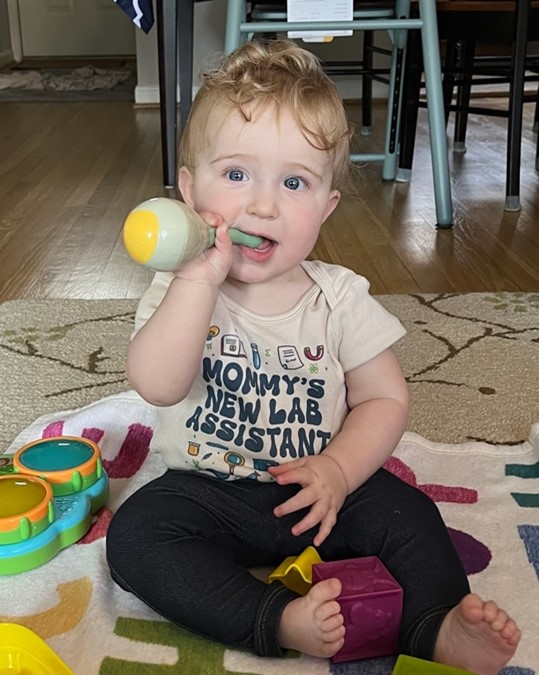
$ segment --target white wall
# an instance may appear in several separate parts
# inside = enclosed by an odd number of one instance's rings
[[[226,5],[225,0],[211,0],[207,2],[195,2],[194,21],[194,51],[193,55],[194,67],[194,88],[197,89],[198,75],[206,58],[216,53],[221,53],[224,47],[224,28]],[[135,103],[155,103],[159,102],[158,75],[157,37],[156,24],[147,35],[138,29],[136,34],[137,78],[138,82],[135,92]]]
[[[195,3],[194,36],[194,88],[197,88],[198,77],[206,60],[224,49],[226,0],[210,0]],[[135,101],[140,104],[155,103],[159,102],[158,77],[157,36],[155,25],[148,35],[137,29],[136,39],[137,69],[138,82],[135,92]],[[332,44],[308,46],[322,58],[327,60],[352,59],[354,54],[361,54],[361,35],[357,34],[352,37],[335,39]],[[336,78],[342,96],[346,98],[359,98],[360,87],[357,76]],[[380,98],[386,96],[386,85],[374,82],[374,96]]]
[[[158,67],[157,46],[156,27],[155,24],[147,35],[140,30],[136,31],[137,84],[135,91],[135,102],[141,104],[158,102],[159,98],[158,83]]]

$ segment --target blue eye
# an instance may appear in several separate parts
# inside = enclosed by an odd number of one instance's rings
[[[292,176],[285,179],[284,184],[287,189],[294,190],[299,190],[305,188],[306,186],[305,182],[301,179],[295,176]]]
[[[236,182],[240,182],[244,180],[245,180],[246,176],[243,170],[239,169],[232,169],[227,172],[227,176],[229,180]]]

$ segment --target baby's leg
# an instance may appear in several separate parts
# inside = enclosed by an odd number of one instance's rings
[[[446,527],[434,503],[423,493],[385,470],[381,469],[346,499],[333,531],[318,550],[323,561],[366,556],[378,556],[404,590],[404,602],[399,641],[400,652],[424,659],[431,659],[437,634],[445,616],[470,590],[464,569],[451,541]]]
[[[484,601],[476,595],[470,593],[446,615],[439,632],[434,652],[434,660],[444,664],[469,670],[480,675],[496,675],[509,661],[515,652],[521,635],[520,631],[512,619],[492,601]]]
[[[277,639],[283,610],[299,596],[278,582],[268,585],[251,575],[249,567],[277,565],[287,555],[297,551],[281,550],[275,530],[274,506],[292,495],[292,491],[272,483],[258,484],[254,481],[235,481],[228,483],[192,473],[169,471],[162,477],[144,486],[121,505],[111,522],[107,538],[107,557],[112,577],[123,589],[131,592],[168,620],[212,639],[241,648],[251,648],[261,656],[279,656],[284,653]]]
[[[343,624],[344,620],[340,611],[340,607],[336,599],[341,591],[341,582],[336,579],[328,579],[315,584],[306,596],[295,599],[286,606],[283,612],[278,637],[280,645],[286,649],[293,649],[317,657],[331,657],[343,646],[345,629]]]
[[[346,500],[333,532],[319,550],[322,559],[328,560],[353,556],[354,549],[340,550],[339,540],[358,546],[355,555],[377,555],[404,589],[404,605],[400,639],[400,652],[488,675],[498,672],[510,659],[521,635],[514,622],[492,602],[485,602],[471,594],[465,572],[436,506],[425,494],[409,486],[384,470],[380,470]]]

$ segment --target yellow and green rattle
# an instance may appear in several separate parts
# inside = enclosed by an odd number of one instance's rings
[[[215,229],[211,227],[195,212],[182,202],[167,198],[153,198],[141,203],[128,214],[123,227],[123,241],[129,255],[137,262],[155,271],[174,271],[184,263],[197,257],[204,251],[215,244]],[[233,243],[256,249],[263,242],[262,238],[247,234],[232,227],[228,232]]]

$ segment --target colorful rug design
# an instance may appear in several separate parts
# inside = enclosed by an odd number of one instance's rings
[[[45,416],[26,429],[13,444],[12,451],[29,440],[61,434],[84,436],[100,443],[111,486],[109,504],[100,513],[86,536],[42,567],[20,575],[0,578],[0,620],[24,624],[44,638],[77,675],[129,673],[194,673],[248,673],[264,675],[271,673],[333,673],[337,675],[391,673],[394,657],[337,665],[327,661],[294,655],[285,660],[259,659],[245,652],[236,651],[189,634],[165,622],[135,598],[116,587],[109,578],[104,555],[104,540],[112,513],[124,499],[138,487],[163,471],[159,458],[148,451],[155,419],[155,410],[141,401],[132,391],[110,397],[76,411]],[[482,595],[497,598],[524,626],[524,638],[511,673],[535,672],[539,667],[537,647],[539,592],[539,510],[535,502],[539,485],[539,425],[534,426],[528,442],[512,446],[496,446],[475,442],[459,445],[436,444],[408,432],[387,465],[390,470],[429,494],[438,503],[476,591]]]

